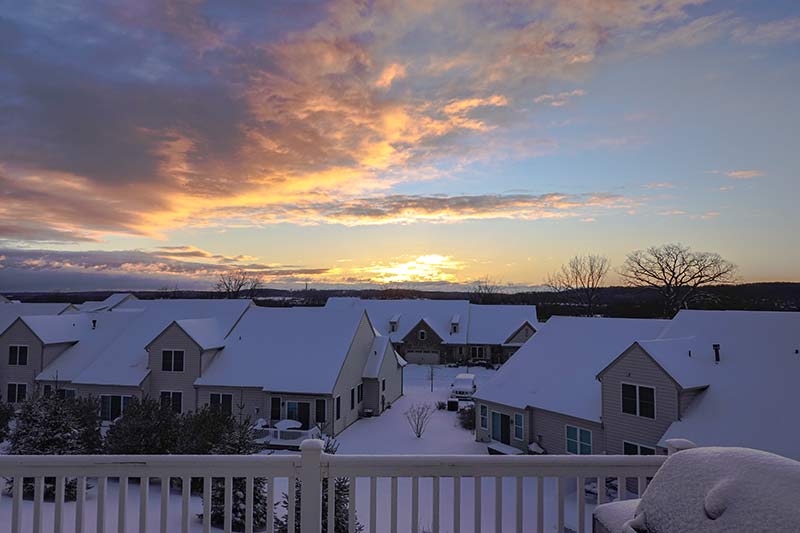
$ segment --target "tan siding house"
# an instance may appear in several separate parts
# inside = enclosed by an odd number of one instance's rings
[[[195,380],[201,375],[201,364],[203,352],[198,344],[177,323],[172,323],[146,347],[148,354],[148,366],[150,370],[150,396],[157,399],[161,398],[162,392],[179,392],[182,397],[181,413],[196,410],[198,403],[197,393],[194,384]]]
[[[25,393],[28,398],[34,393],[36,376],[42,369],[44,346],[40,339],[35,334],[21,319],[16,319],[0,336],[0,382],[3,386],[0,392],[4,401],[10,401],[17,393],[9,391],[9,386],[15,388],[20,384],[25,386]],[[24,364],[20,364],[19,350],[20,346],[25,353]]]

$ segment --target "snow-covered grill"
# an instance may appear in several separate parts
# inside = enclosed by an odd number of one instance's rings
[[[211,498],[204,499],[202,506],[203,521],[196,520],[197,510],[190,511],[190,478],[202,478],[203,494],[212,493],[212,478],[224,478],[224,531],[232,532],[233,479],[245,479],[245,531],[253,531],[252,494],[255,478],[267,479],[267,501],[274,501],[275,483],[281,479],[288,493],[288,531],[295,531],[295,506],[301,503],[300,524],[302,533],[321,533],[322,490],[301,490],[302,497],[296,498],[294,479],[306,487],[328,487],[328,494],[334,494],[335,478],[349,478],[349,502],[357,501],[359,521],[365,525],[365,531],[409,531],[417,533],[421,530],[420,509],[431,501],[431,531],[518,531],[545,530],[545,517],[563,532],[566,515],[574,516],[578,532],[590,529],[591,505],[608,501],[610,493],[602,489],[596,496],[597,479],[615,479],[618,486],[625,486],[625,478],[638,478],[640,492],[667,457],[663,456],[432,456],[330,455],[323,453],[321,440],[303,441],[300,454],[251,456],[0,456],[0,474],[16,481],[33,478],[35,490],[32,506],[23,501],[22,483],[14,483],[11,501],[10,533],[41,532],[45,523],[55,532],[74,531],[107,531],[108,522],[117,524],[116,531],[169,532],[210,531]],[[55,501],[45,517],[43,498],[45,478],[55,478]],[[77,477],[77,501],[64,503],[65,479]],[[184,480],[179,495],[159,490],[170,485],[170,478]],[[354,531],[357,505],[348,505],[349,531]],[[273,531],[273,506],[267,505],[267,531]],[[148,497],[152,482],[160,479],[158,486],[160,497]],[[334,523],[335,505],[327,506],[327,523]],[[128,497],[129,482],[136,482],[133,492],[140,493],[138,498]],[[96,498],[87,498],[87,484],[95,485]],[[568,507],[565,494],[580,488]],[[420,497],[422,484],[432,497]],[[355,498],[357,486],[362,486],[360,498]],[[116,499],[110,488],[116,484]],[[130,506],[139,509],[128,515]]]

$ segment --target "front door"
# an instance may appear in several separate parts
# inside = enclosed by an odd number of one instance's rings
[[[510,444],[510,418],[508,415],[495,412],[492,412],[492,438],[504,444]]]

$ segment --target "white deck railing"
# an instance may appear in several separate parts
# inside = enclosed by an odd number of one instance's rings
[[[465,510],[474,523],[464,532],[544,531],[545,501],[556,507],[546,511],[555,517],[557,532],[565,531],[565,486],[574,483],[579,493],[575,499],[576,530],[582,532],[587,529],[586,483],[595,480],[617,479],[617,487],[626,487],[626,479],[635,478],[641,491],[667,457],[663,456],[364,456],[324,454],[321,441],[304,441],[300,454],[258,456],[0,456],[0,475],[16,480],[34,478],[33,513],[23,513],[22,483],[13,483],[10,533],[42,533],[44,478],[55,478],[56,494],[51,519],[54,533],[91,530],[106,533],[106,518],[116,513],[117,533],[150,533],[159,529],[148,526],[150,518],[158,513],[161,533],[189,532],[191,527],[201,527],[203,532],[210,532],[211,498],[203,499],[202,526],[197,525],[190,511],[190,478],[202,478],[203,494],[211,494],[212,478],[224,478],[225,532],[232,531],[233,478],[246,479],[246,532],[253,531],[253,478],[267,478],[267,501],[274,502],[275,479],[285,478],[288,495],[288,532],[295,532],[295,506],[301,504],[300,524],[302,533],[321,533],[322,483],[326,483],[332,495],[335,477],[350,478],[349,529],[355,530],[356,484],[366,483],[369,489],[367,509],[368,531],[378,533],[378,515],[391,533],[398,532],[398,515],[410,516],[410,532],[420,533],[420,479],[431,485],[431,530],[438,533],[446,515],[449,531],[460,533]],[[183,479],[177,530],[168,514],[179,511],[169,501],[169,490],[160,490],[160,509],[150,509],[148,493],[152,479],[160,480],[161,487],[168,487],[170,478]],[[77,478],[77,498],[74,504],[74,524],[65,524],[64,485],[67,478]],[[410,509],[398,507],[398,482],[410,483]],[[129,510],[128,484],[135,479],[139,484],[138,510]],[[86,510],[87,480],[96,486],[95,511],[91,517]],[[472,478],[471,498],[461,498],[461,480]],[[118,483],[116,503],[107,495],[108,480]],[[440,496],[443,479],[448,479],[448,502],[443,506]],[[304,487],[318,487],[302,490],[301,502],[295,502],[295,479]],[[267,505],[267,532],[273,529],[273,505]],[[554,497],[545,498],[545,478],[555,486]],[[535,484],[535,498],[525,498],[524,484]],[[610,500],[606,490],[600,490],[594,500],[599,504]],[[503,513],[505,498],[515,502],[512,515]],[[334,504],[327,507],[328,523],[334,523]],[[482,513],[494,513],[488,529]],[[382,488],[379,499],[378,483],[383,477]],[[493,482],[494,494],[485,490]],[[23,524],[23,516],[33,522]],[[127,514],[138,514],[138,521]],[[603,489],[607,483],[597,483]]]
[[[299,446],[304,440],[321,438],[322,434],[320,429],[315,427],[306,430],[300,429],[291,429],[283,430],[275,428],[262,428],[255,431],[259,438],[258,440],[267,444],[285,445],[292,446]]]

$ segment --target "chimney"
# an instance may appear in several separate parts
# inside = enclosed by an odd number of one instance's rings
[[[94,330],[96,329],[97,321],[98,320],[94,319],[92,321],[92,330]]]
[[[718,363],[720,362],[720,344],[713,344],[712,348],[713,348],[715,356],[715,362]]]

